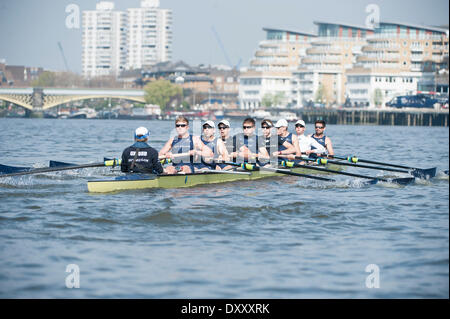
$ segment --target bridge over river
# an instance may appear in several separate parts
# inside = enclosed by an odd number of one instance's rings
[[[81,89],[59,88],[0,88],[0,100],[1,100],[13,103],[26,109],[28,114],[39,113],[65,103],[89,99],[102,99],[107,98],[128,100],[141,103],[145,103],[144,94],[144,90],[116,89]]]

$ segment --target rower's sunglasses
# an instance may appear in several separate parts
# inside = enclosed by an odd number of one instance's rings
[[[300,124],[296,124],[295,127],[306,127]]]
[[[208,125],[204,125],[203,128],[204,129],[212,129],[212,127]]]
[[[261,126],[262,129],[269,129],[272,127],[270,126]]]
[[[316,129],[324,129],[324,127],[322,126],[315,126]]]
[[[243,126],[243,129],[250,129],[254,127],[255,126]]]
[[[219,130],[223,130],[229,128],[228,126],[219,126],[218,128]]]
[[[185,127],[188,125],[186,124],[175,124],[176,127]]]

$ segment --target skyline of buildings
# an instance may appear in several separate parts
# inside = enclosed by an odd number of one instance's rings
[[[448,73],[448,28],[441,28],[391,22],[380,22],[377,28],[340,23],[315,21],[319,32],[313,34],[283,29],[275,29],[263,28],[266,32],[266,39],[260,42],[253,61],[258,61],[264,56],[264,63],[251,62],[249,69],[241,73],[239,97],[241,109],[255,109],[263,106],[269,96],[279,96],[278,103],[294,107],[301,107],[314,102],[327,105],[343,105],[347,100],[356,105],[367,106],[382,105],[396,95],[422,90],[434,91],[430,84],[437,81],[433,79],[435,70],[446,68]],[[297,52],[298,62],[291,60],[288,51]],[[448,82],[446,92],[448,93]]]
[[[151,66],[159,62],[170,61],[172,54],[172,23],[171,10],[159,8],[160,0],[141,0],[141,8],[128,8],[126,12],[122,11],[114,11],[114,2],[103,1],[96,4],[96,10],[83,11],[82,20],[82,75],[86,78],[91,78],[99,76],[113,76],[118,77],[122,71]]]
[[[396,95],[422,90],[437,90],[435,70],[448,69],[448,27],[436,27],[384,21],[374,28],[365,26],[329,21],[314,21],[318,32],[306,32],[289,29],[264,27],[265,39],[260,40],[248,65],[236,71],[239,76],[239,83],[237,91],[240,109],[255,109],[266,105],[271,98],[273,106],[301,107],[313,103],[330,106],[345,104],[348,100],[355,105],[367,106],[382,105]],[[125,11],[115,11],[114,2],[106,1],[97,2],[95,10],[82,11],[82,76],[87,79],[105,76],[112,76],[120,80],[123,73],[142,75],[161,62],[172,62],[172,10],[160,9],[160,0],[142,0],[140,8],[129,8]],[[128,83],[133,83],[132,78],[127,78]],[[200,82],[193,87],[201,87]]]

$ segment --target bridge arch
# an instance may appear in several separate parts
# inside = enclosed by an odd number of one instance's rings
[[[95,99],[104,99],[106,98],[127,100],[141,103],[145,103],[145,97],[118,96],[102,95],[95,95],[73,96],[58,96],[48,95],[45,96],[43,108],[45,110],[49,109],[62,104],[78,101],[84,100]]]
[[[0,100],[13,103],[26,109],[31,111],[32,109],[33,111],[33,107],[32,105],[18,99],[13,96],[5,95],[0,95]]]
[[[78,101],[84,100],[95,99],[104,99],[106,98],[127,100],[141,103],[145,103],[145,98],[143,97],[118,96],[100,95],[73,96],[59,96],[47,95],[44,99],[44,103],[41,110],[47,110],[62,104]],[[30,104],[23,101],[11,95],[0,95],[0,100],[12,103],[19,106],[24,108],[30,111],[35,111],[38,110]]]

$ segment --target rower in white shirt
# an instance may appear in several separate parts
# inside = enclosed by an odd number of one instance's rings
[[[305,135],[304,133],[306,129],[306,125],[304,121],[302,120],[298,120],[295,124],[295,129],[297,134],[299,147],[303,155],[302,156],[306,157],[310,156],[311,153],[319,154],[323,154],[327,153],[327,149],[310,136]]]

